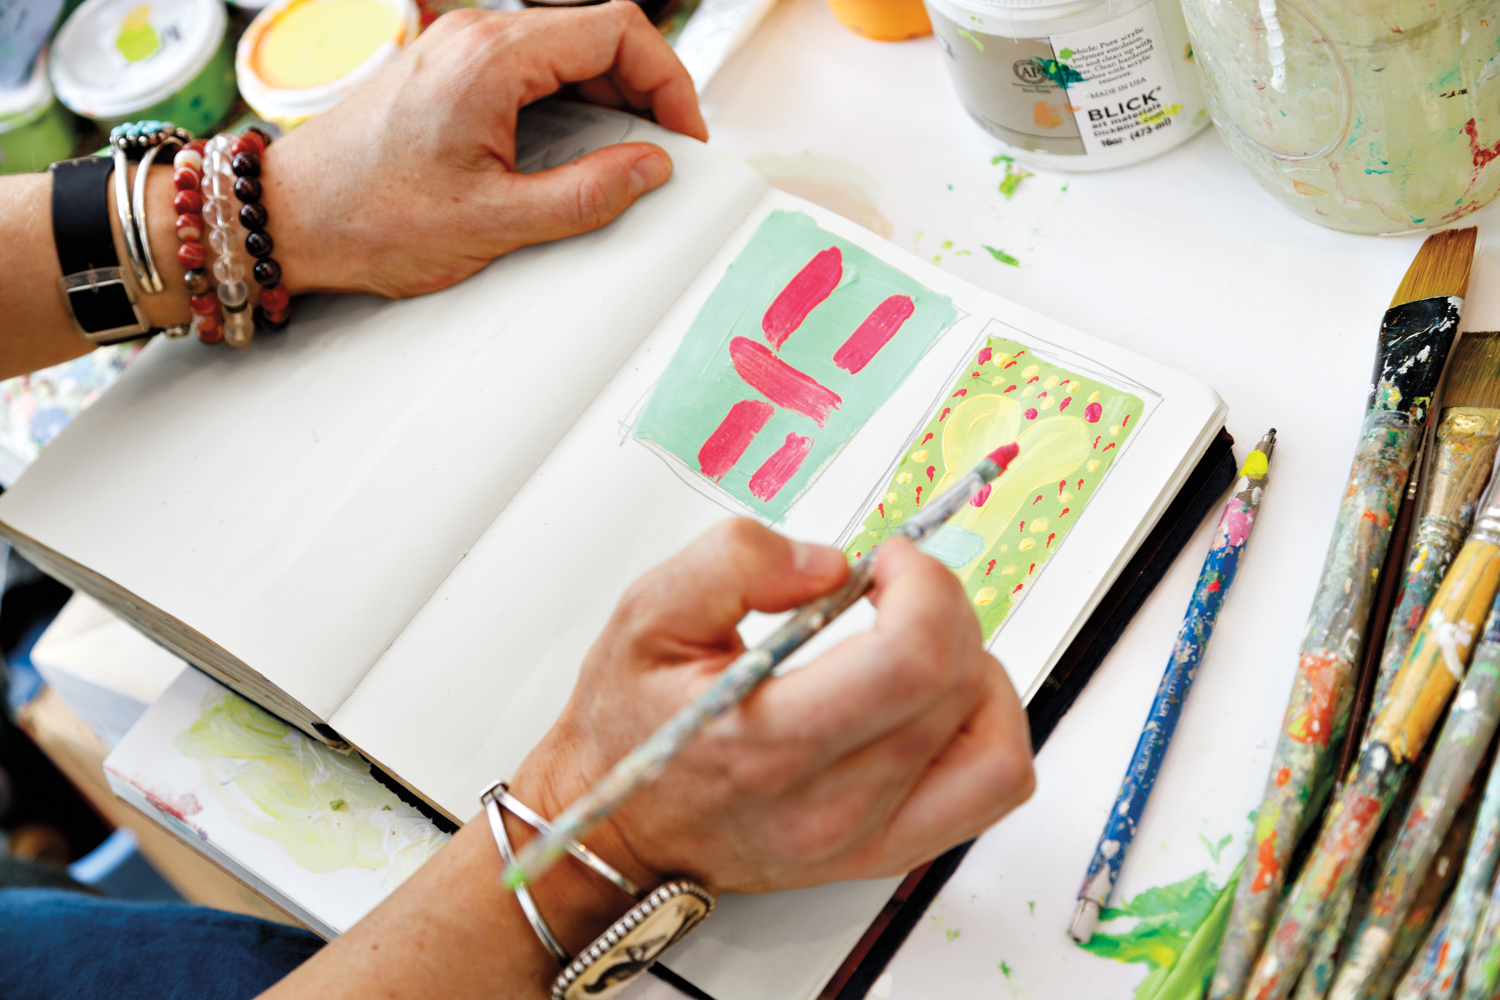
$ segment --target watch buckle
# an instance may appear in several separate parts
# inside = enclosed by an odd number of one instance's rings
[[[81,336],[98,347],[139,338],[148,335],[152,329],[150,322],[141,308],[134,288],[121,267],[104,267],[65,275],[58,279],[58,286],[70,319]],[[79,320],[74,305],[74,295],[97,294],[102,290],[115,286],[122,287],[137,324],[92,331],[85,330]]]

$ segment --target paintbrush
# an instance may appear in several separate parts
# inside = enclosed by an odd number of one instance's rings
[[[1261,950],[1272,909],[1280,898],[1290,857],[1301,830],[1319,813],[1322,803],[1311,794],[1331,767],[1337,739],[1344,733],[1352,691],[1352,676],[1397,511],[1455,332],[1472,262],[1475,229],[1436,233],[1425,241],[1383,317],[1366,417],[1306,631],[1282,731],[1278,739],[1250,847],[1252,862],[1241,879],[1210,991],[1211,1000],[1240,1000],[1252,964]],[[1283,997],[1295,981],[1307,954],[1305,946],[1287,982],[1276,987]]]
[[[1434,927],[1415,962],[1395,992],[1396,1000],[1450,1000],[1458,995],[1463,969],[1488,902],[1489,891],[1500,856],[1500,769],[1492,765],[1483,792],[1473,832],[1447,912]],[[1476,652],[1470,670],[1470,677],[1480,671],[1500,674],[1500,620],[1492,613],[1484,638]]]
[[[740,703],[784,660],[867,593],[873,585],[877,547],[851,565],[847,581],[836,590],[802,606],[762,643],[738,656],[703,694],[682,708],[551,822],[551,828],[529,842],[502,874],[505,887],[513,888],[533,882],[569,849],[570,842],[579,841],[643,785],[654,779],[689,742],[713,721]],[[916,543],[937,531],[986,485],[1000,476],[1019,453],[1019,445],[1013,442],[991,451],[970,473],[957,481],[894,532]]]
[[[1425,449],[1425,444],[1414,462],[1381,570],[1376,600],[1367,627],[1347,729],[1334,772],[1336,779],[1333,793],[1335,798],[1352,763],[1366,722],[1382,657],[1382,646],[1376,639],[1386,633],[1396,599],[1411,528]],[[1334,898],[1295,993],[1295,1000],[1323,1000],[1332,984],[1338,953],[1352,909],[1356,888],[1352,883]]]
[[[1500,500],[1492,484],[1481,515],[1435,595],[1392,686],[1387,705],[1375,719],[1358,761],[1327,816],[1318,842],[1285,900],[1247,983],[1246,994],[1259,1000],[1281,1000],[1297,980],[1330,901],[1354,878],[1376,832],[1396,796],[1413,758],[1421,751],[1464,672],[1473,649],[1473,642],[1500,586]],[[1338,976],[1331,996],[1340,996]]]
[[[1484,634],[1435,745],[1419,785],[1408,806],[1394,845],[1386,856],[1366,914],[1335,980],[1330,996],[1335,1000],[1357,1000],[1371,983],[1400,963],[1398,931],[1408,924],[1439,849],[1449,831],[1466,789],[1473,784],[1500,724],[1500,603],[1493,596]],[[1453,664],[1444,662],[1437,667],[1447,674]],[[1442,869],[1438,877],[1454,874]],[[1372,733],[1371,741],[1381,738],[1379,733]]]
[[[1387,630],[1375,692],[1373,716],[1383,708],[1391,683],[1430,600],[1472,523],[1475,509],[1500,445],[1500,332],[1465,333],[1454,348],[1451,369],[1445,385],[1428,487],[1398,603]]]

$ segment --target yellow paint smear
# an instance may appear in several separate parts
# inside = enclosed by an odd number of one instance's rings
[[[298,90],[326,84],[356,70],[387,40],[397,40],[401,30],[399,15],[392,5],[375,0],[300,0],[282,11],[264,32],[250,59],[252,68],[265,84],[278,89]]]

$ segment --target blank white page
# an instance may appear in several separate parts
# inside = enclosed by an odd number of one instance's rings
[[[824,229],[890,263],[959,306],[959,318],[793,506],[780,527],[795,537],[842,543],[954,374],[995,322],[1041,351],[1111,371],[1152,400],[1149,414],[1052,565],[991,644],[1023,693],[1033,687],[1092,608],[1138,540],[1155,522],[1223,422],[1224,406],[1212,389],[1171,370],[1068,329],[954,279],[826,211],[774,190],[768,194],[400,636],[337,713],[332,724],[367,755],[460,821],[477,813],[477,794],[490,780],[509,776],[563,708],[582,659],[627,583],[739,509],[719,492],[631,435],[640,411],[709,294],[760,224],[777,209],[806,212]],[[720,1000],[776,1000],[815,995],[895,885],[872,881],[759,897],[733,897],[665,963]],[[863,602],[817,639],[820,648],[868,624],[872,610]]]
[[[530,113],[534,144],[522,154],[522,167],[543,168],[614,141],[644,139],[664,145],[676,162],[674,177],[599,232],[515,252],[446,291],[395,303],[364,297],[299,299],[296,322],[282,334],[260,334],[244,353],[158,338],[97,404],[79,418],[0,500],[0,521],[100,574],[205,635],[325,720],[602,388],[766,188],[752,169],[706,146],[622,113],[567,105]]]

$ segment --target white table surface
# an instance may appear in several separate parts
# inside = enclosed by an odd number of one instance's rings
[[[1208,817],[1241,816],[1217,870],[1221,876],[1243,853],[1244,816],[1257,803],[1363,411],[1379,322],[1422,237],[1378,238],[1339,234],[1296,217],[1256,185],[1210,128],[1174,151],[1135,167],[1094,174],[1035,173],[1007,201],[996,189],[1003,170],[989,162],[1001,146],[971,121],[956,100],[940,50],[932,37],[903,43],[869,42],[841,28],[822,0],[783,0],[752,40],[722,68],[702,99],[713,143],[742,158],[809,154],[859,167],[878,183],[878,211],[891,223],[893,241],[1002,296],[1194,375],[1216,387],[1232,409],[1228,424],[1240,456],[1273,424],[1280,435],[1263,514],[1124,872],[1117,899],[1206,866],[1198,833],[1220,838]],[[897,999],[963,996],[1128,997],[1146,967],[1099,960],[1071,947],[1063,935],[1073,897],[1149,704],[1209,541],[1205,523],[1041,753],[1035,798],[981,841],[872,993]],[[1493,206],[1472,217],[1482,231],[1463,328],[1500,330],[1500,255],[1484,234],[1500,210]],[[1001,248],[1020,260],[1019,268],[995,262],[980,244]]]

